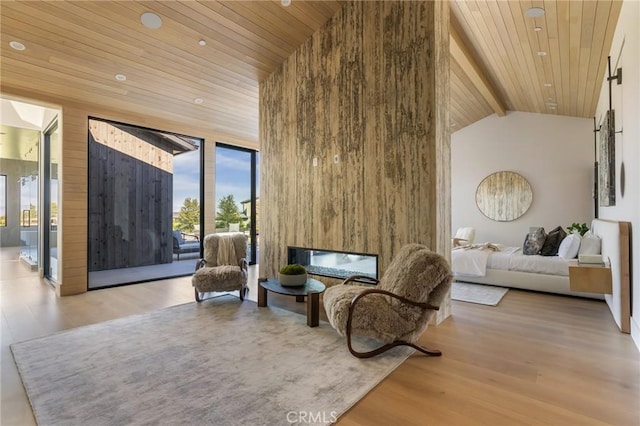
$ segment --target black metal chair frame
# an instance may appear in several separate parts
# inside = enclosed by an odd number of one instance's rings
[[[346,329],[346,333],[348,348],[351,354],[358,358],[370,358],[385,352],[390,349],[397,346],[409,346],[428,356],[441,356],[441,351],[425,348],[404,340],[398,340],[384,345],[376,349],[366,352],[360,352],[355,350],[352,345],[352,326],[353,314],[356,304],[364,297],[371,294],[383,294],[397,299],[404,303],[424,309],[439,310],[439,307],[424,303],[415,302],[403,297],[387,291],[379,289],[366,289],[354,297],[350,304],[347,321]],[[360,280],[368,280],[375,284],[379,282],[377,279],[367,276],[357,275],[346,279],[343,284],[353,281]]]

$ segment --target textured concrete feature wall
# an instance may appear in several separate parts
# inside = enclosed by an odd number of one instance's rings
[[[274,277],[279,267],[286,264],[287,245],[379,254],[380,276],[401,246],[411,242],[422,243],[449,257],[450,231],[450,136],[448,132],[449,101],[448,6],[445,2],[356,2],[346,5],[321,29],[304,44],[274,73],[260,85],[261,188],[260,276]]]

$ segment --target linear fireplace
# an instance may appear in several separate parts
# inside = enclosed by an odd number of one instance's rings
[[[353,275],[363,275],[378,279],[378,256],[374,254],[370,254],[316,249],[297,247],[288,247],[288,264],[296,263],[304,266],[309,274],[343,279]]]

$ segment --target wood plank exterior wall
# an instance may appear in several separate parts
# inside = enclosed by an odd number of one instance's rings
[[[172,262],[173,254],[172,245],[173,174],[166,170],[172,170],[173,154],[156,147],[103,121],[90,120],[89,145],[89,219],[88,258],[89,272],[166,263]],[[138,159],[146,157],[146,161]]]
[[[449,87],[448,4],[444,2],[354,2],[347,4],[322,28],[317,32],[260,85],[261,195],[262,220],[260,226],[260,276],[275,277],[278,268],[286,263],[288,246],[379,254],[380,276],[401,246],[411,242],[423,243],[449,258],[450,236],[450,186]]]

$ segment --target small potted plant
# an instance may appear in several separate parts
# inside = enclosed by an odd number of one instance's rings
[[[290,264],[283,267],[279,270],[279,281],[281,285],[287,287],[301,286],[305,284],[307,280],[307,273],[306,269],[302,266],[298,264]]]
[[[579,233],[582,237],[589,229],[585,222],[581,224],[577,223],[571,223],[573,224],[566,229],[571,233]]]

